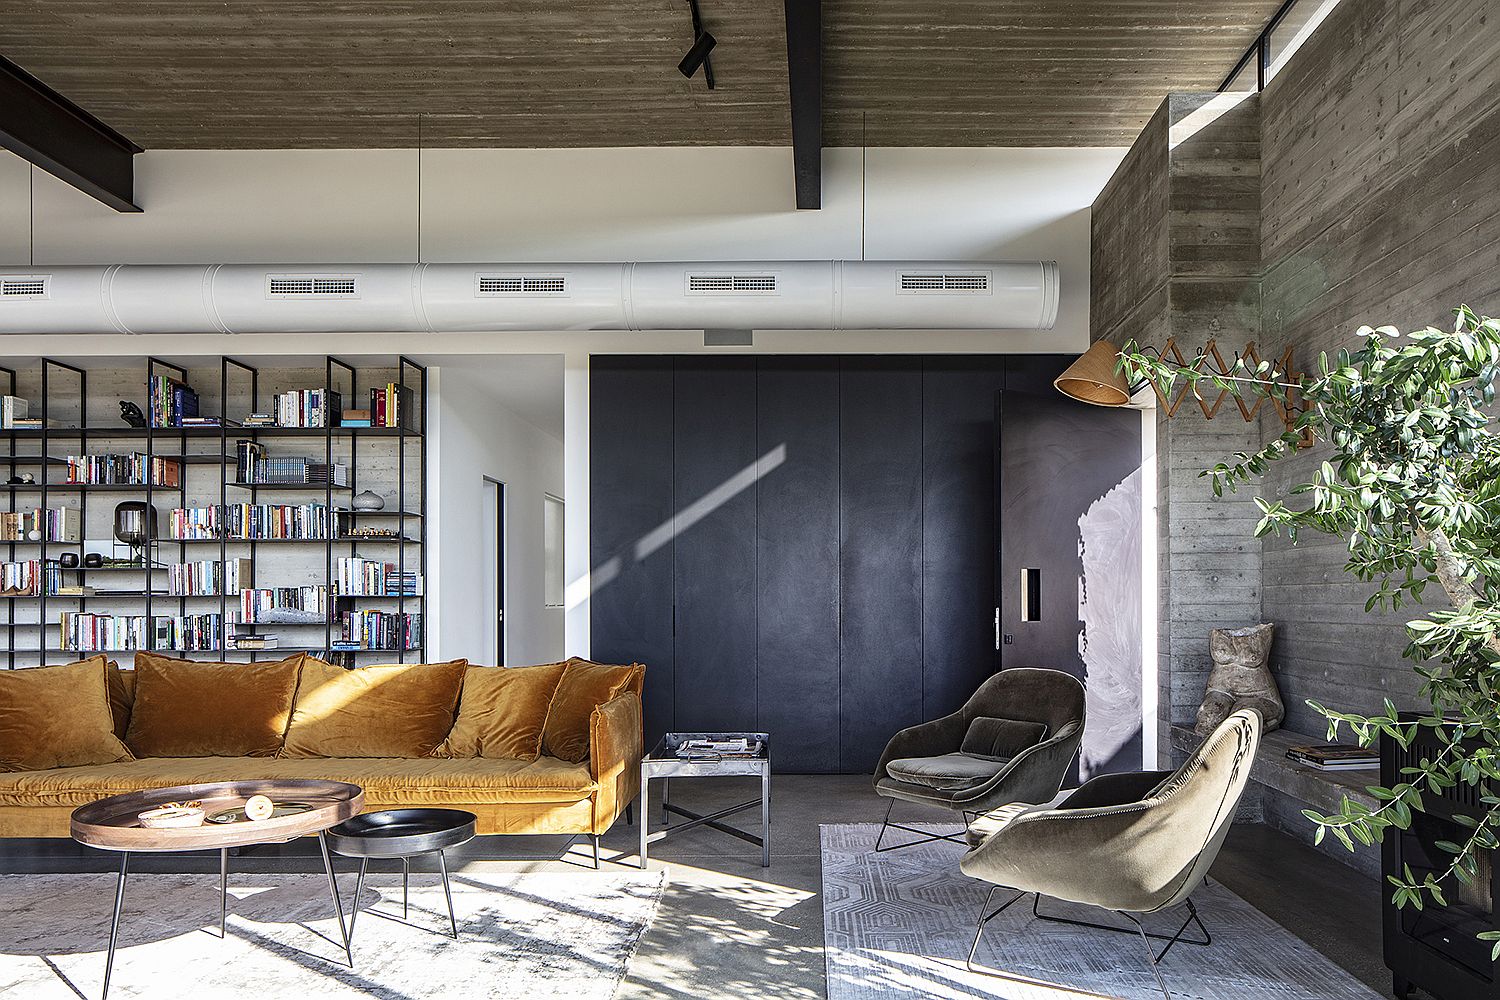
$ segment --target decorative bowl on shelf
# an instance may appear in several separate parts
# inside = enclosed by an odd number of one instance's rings
[[[169,803],[140,813],[137,818],[143,827],[154,829],[172,829],[197,827],[203,825],[206,813],[199,803]]]
[[[384,509],[385,502],[381,496],[370,490],[366,490],[355,495],[351,501],[351,508],[357,511],[378,511]]]

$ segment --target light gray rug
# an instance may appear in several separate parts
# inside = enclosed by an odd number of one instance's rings
[[[943,842],[875,855],[873,849],[879,824],[826,825],[821,828],[824,919],[829,1000],[880,1000],[909,997],[1002,997],[1008,1000],[1048,1000],[1095,995],[1141,1000],[1162,1000],[1138,937],[1035,920],[1028,899],[1017,903],[987,925],[976,963],[1029,978],[1067,985],[1068,989],[1016,984],[968,973],[964,967],[979,908],[990,886],[965,877],[957,867],[964,848]],[[1177,943],[1160,967],[1173,996],[1209,1000],[1377,1000],[1378,995],[1215,881],[1193,896],[1214,940],[1210,948]],[[1101,911],[1043,899],[1041,912],[1100,922],[1121,921]],[[1186,915],[1171,913],[1146,919],[1147,930],[1172,934]],[[995,906],[1009,897],[996,893]]]
[[[397,1000],[429,998],[545,998],[603,1000],[612,997],[639,938],[653,917],[662,892],[663,874],[455,873],[451,882],[461,938],[451,939],[442,888],[435,874],[413,873],[409,922],[401,921],[400,875],[370,877],[354,937],[354,971],[346,966],[324,875],[231,874],[228,939],[218,938],[218,876],[141,874],[130,876],[110,1000],[138,997],[244,1000],[369,997]],[[116,880],[113,875],[0,876],[0,996],[40,1000],[95,1000],[99,995]],[[353,890],[353,876],[340,876],[347,910]]]

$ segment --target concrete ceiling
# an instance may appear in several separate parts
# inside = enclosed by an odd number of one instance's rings
[[[323,148],[477,146],[790,145],[784,14],[776,0],[701,0],[704,24],[719,40],[712,59],[719,86],[712,93],[674,68],[693,38],[685,0],[233,0],[210,4],[189,0],[15,0],[0,20],[0,53],[147,148]],[[824,0],[824,124],[826,145],[935,146],[1128,146],[1166,92],[1217,87],[1278,6],[1280,0]]]

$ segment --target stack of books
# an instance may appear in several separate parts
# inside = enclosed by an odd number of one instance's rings
[[[168,588],[171,596],[209,596],[232,595],[239,592],[241,588],[251,583],[251,564],[248,558],[231,558],[224,561],[212,560],[178,563],[168,566]]]
[[[416,649],[422,645],[422,615],[364,611],[360,612],[345,612],[342,616],[331,648],[335,651],[348,651],[365,649],[384,650]]]
[[[6,597],[23,596],[38,596],[44,593],[58,595],[62,585],[62,569],[53,561],[49,560],[45,566],[41,560],[32,560],[0,563],[0,596]]]
[[[242,484],[263,485],[330,485],[337,487],[348,487],[348,467],[340,462],[331,464],[302,457],[267,458],[264,446],[250,441],[239,441],[236,448],[236,466],[235,481]]]
[[[294,428],[303,428],[337,426],[341,419],[342,408],[340,393],[325,389],[290,390],[276,395],[274,408],[275,426]]]
[[[422,574],[410,571],[401,572],[397,564],[354,557],[344,557],[337,560],[335,583],[336,593],[341,596],[420,596],[422,592]]]
[[[683,741],[676,749],[676,756],[683,759],[708,761],[726,759],[754,759],[763,752],[763,744],[759,740],[752,742],[745,738],[723,740],[691,739]]]
[[[16,420],[20,419],[25,420],[29,415],[29,403],[26,399],[11,395],[4,395],[0,400],[0,427],[7,429],[17,428]]]
[[[223,629],[221,616],[217,614],[166,616],[153,616],[148,624],[145,615],[121,615],[63,612],[60,617],[60,648],[69,651],[100,651],[146,649],[150,640],[154,649],[194,651],[217,649]]]
[[[46,540],[54,542],[77,542],[80,538],[80,527],[79,512],[76,508],[40,508],[29,511],[0,512],[0,542],[25,541],[42,541],[44,530]]]
[[[370,426],[377,427],[398,427],[410,430],[416,430],[416,417],[413,404],[413,393],[411,388],[397,383],[389,383],[382,389],[371,389],[369,414]]]
[[[180,461],[158,457],[149,457],[143,453],[133,453],[126,455],[107,454],[103,455],[67,456],[67,483],[90,485],[148,485],[160,486],[177,489],[181,484],[182,466]]]
[[[329,537],[328,507],[322,504],[281,505],[271,504],[231,504],[173,509],[169,517],[170,538],[174,540],[211,540],[221,538],[252,540],[322,540]]]
[[[186,383],[164,376],[150,376],[148,383],[149,420],[151,427],[184,427],[184,419],[198,417],[199,402],[197,394]]]
[[[1379,767],[1379,756],[1376,750],[1341,744],[1326,743],[1291,747],[1287,752],[1288,759],[1296,763],[1326,771],[1355,770]]]
[[[240,650],[260,650],[277,648],[279,644],[279,637],[274,633],[239,633],[233,623],[227,627],[226,648]]]
[[[322,624],[327,620],[328,594],[326,586],[303,586],[301,587],[244,589],[241,593],[241,621],[245,624],[269,623],[286,624]]]

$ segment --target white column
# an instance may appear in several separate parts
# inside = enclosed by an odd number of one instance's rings
[[[589,454],[589,357],[587,350],[573,349],[564,354],[564,462],[565,514],[564,561],[566,585],[565,596],[565,655],[589,656],[591,647],[590,625]]]

